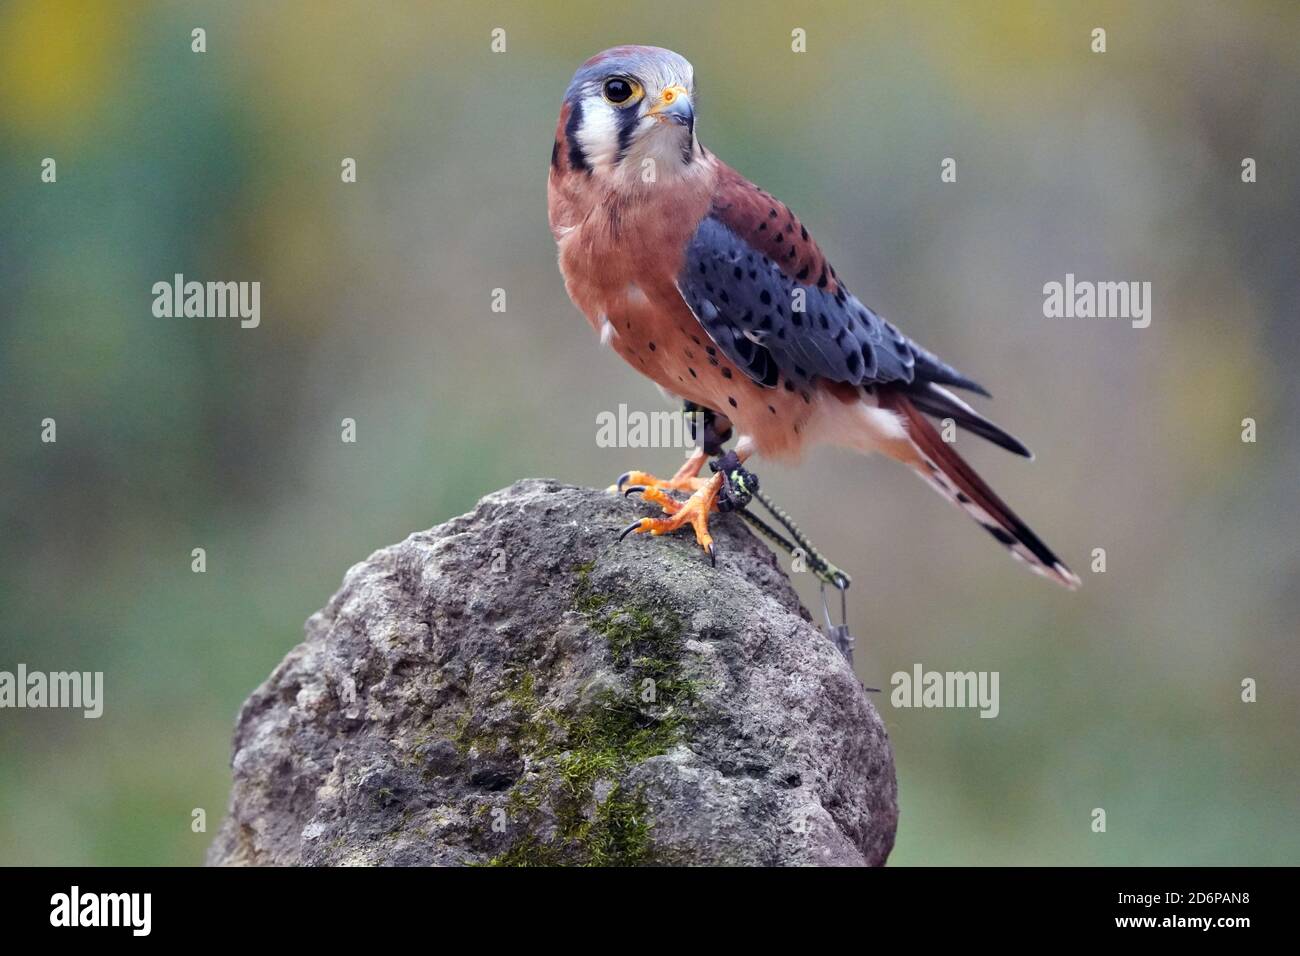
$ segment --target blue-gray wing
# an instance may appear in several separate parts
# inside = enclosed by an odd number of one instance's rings
[[[754,381],[772,388],[783,378],[802,384],[816,377],[858,385],[931,381],[984,390],[903,335],[899,330],[862,303],[838,281],[805,231],[785,208],[788,221],[773,214],[771,232],[763,219],[753,242],[738,233],[753,230],[753,220],[719,209],[704,218],[690,242],[677,284],[682,296],[717,347]],[[770,253],[787,260],[784,268]]]

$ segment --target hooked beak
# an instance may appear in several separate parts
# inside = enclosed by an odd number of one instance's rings
[[[647,112],[648,116],[654,117],[661,122],[671,122],[689,128],[693,126],[693,109],[688,91],[683,86],[675,84],[664,89],[655,103]]]

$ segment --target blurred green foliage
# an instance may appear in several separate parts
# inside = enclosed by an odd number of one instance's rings
[[[1300,553],[1296,400],[1300,95],[1295,54],[1300,12],[1294,3],[823,3],[798,13],[786,4],[121,3],[21,0],[0,7],[0,669],[104,670],[108,704],[97,722],[66,712],[0,711],[0,863],[198,863],[211,835],[190,832],[194,807],[216,828],[227,793],[230,732],[239,703],[289,649],[350,564],[377,548],[470,508],[480,495],[528,474],[600,486],[630,466],[669,471],[677,454],[596,448],[598,411],[665,407],[654,389],[600,347],[564,294],[545,217],[546,164],[561,94],[574,67],[596,50],[626,41],[672,46],[696,64],[702,140],[799,212],[850,285],[872,306],[997,392],[989,411],[1039,452],[1034,465],[967,444],[972,460],[1086,579],[1075,596],[1023,575],[971,524],[889,463],[818,451],[797,467],[755,468],[822,549],[856,576],[851,600],[861,676],[878,687],[910,666],[1001,671],[1001,715],[882,708],[897,754],[902,812],[895,863],[1300,863],[1296,766]],[[1121,321],[1044,319],[1041,286],[1064,277],[1152,281],[1156,316],[1146,331]],[[262,324],[152,317],[150,286],[180,271],[190,278],[262,281]],[[1259,703],[1239,702],[1242,677],[1259,680]],[[958,183],[939,184],[939,161],[957,158]],[[1243,156],[1258,159],[1259,183],[1240,182]],[[1092,27],[1108,29],[1108,52],[1089,52]],[[1092,548],[1107,549],[1107,573],[1088,573]],[[341,158],[357,159],[358,183],[340,183]],[[1108,834],[1091,834],[1089,812],[1107,809]],[[1238,438],[1244,416],[1260,423],[1256,445]],[[57,159],[57,184],[39,182],[42,158]],[[343,417],[358,421],[356,445],[338,440]],[[507,30],[507,53],[489,52],[492,28]],[[207,573],[190,572],[192,548],[207,549]],[[808,53],[789,51],[794,27],[807,30]],[[190,52],[192,28],[207,30],[207,53]],[[491,289],[507,289],[507,312],[490,311]],[[45,417],[57,420],[58,443],[39,441]]]

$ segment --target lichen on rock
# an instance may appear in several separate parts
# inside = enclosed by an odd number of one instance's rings
[[[349,571],[339,592],[307,624],[307,636],[244,704],[235,733],[230,811],[209,853],[210,864],[752,865],[883,863],[892,845],[897,816],[893,756],[881,720],[838,651],[811,623],[773,556],[733,515],[714,519],[721,554],[714,569],[687,537],[614,541],[615,532],[649,505],[550,481],[527,480],[485,497],[474,511],[376,553]]]

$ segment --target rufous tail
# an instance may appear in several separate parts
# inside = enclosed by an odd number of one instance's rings
[[[877,393],[879,404],[899,416],[908,433],[911,449],[896,447],[889,452],[915,469],[917,473],[942,495],[965,511],[981,525],[1015,557],[1028,565],[1031,570],[1072,590],[1080,586],[1080,580],[998,496],[948,442],[944,442],[932,423],[901,390],[881,389]]]

